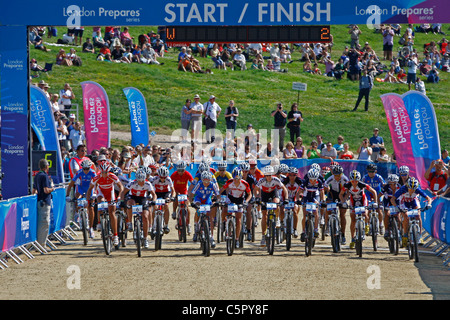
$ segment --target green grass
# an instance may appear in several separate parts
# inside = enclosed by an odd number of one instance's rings
[[[55,65],[48,77],[34,78],[35,83],[43,79],[51,84],[50,92],[55,93],[59,92],[65,82],[70,83],[76,96],[75,103],[79,104],[82,111],[82,91],[79,83],[88,80],[97,82],[105,88],[110,100],[112,129],[116,130],[129,131],[129,116],[127,102],[122,90],[129,86],[135,87],[143,93],[147,103],[150,128],[160,134],[169,134],[175,129],[180,128],[180,111],[186,98],[192,98],[197,92],[205,103],[211,93],[217,97],[216,101],[222,108],[224,112],[229,100],[233,99],[240,112],[237,128],[244,129],[249,122],[257,129],[273,129],[273,119],[269,114],[275,107],[275,103],[281,101],[287,110],[293,102],[297,102],[297,91],[292,91],[292,82],[302,82],[308,84],[307,92],[300,92],[299,108],[303,113],[305,120],[302,125],[302,139],[307,146],[317,133],[335,144],[338,135],[343,135],[351,150],[355,152],[362,138],[372,136],[374,127],[378,127],[390,154],[393,150],[389,130],[380,95],[391,92],[402,94],[408,91],[407,85],[403,84],[376,83],[371,93],[369,112],[359,111],[354,113],[350,111],[354,106],[358,93],[358,82],[353,82],[346,79],[339,81],[323,76],[307,74],[302,72],[303,63],[298,61],[281,66],[289,69],[288,73],[274,73],[257,70],[237,71],[213,69],[213,74],[194,74],[177,71],[177,50],[171,49],[165,58],[158,58],[164,65],[117,64],[95,61],[96,54],[82,53],[80,48],[76,49],[83,60],[83,67],[64,67]],[[441,82],[437,84],[426,83],[427,95],[435,106],[442,148],[449,148],[450,124],[450,106],[448,101],[450,88],[448,73],[440,72]],[[334,41],[332,60],[337,61],[345,46],[350,44],[347,26],[332,26]],[[360,44],[368,41],[379,57],[383,56],[381,35],[370,30],[365,26],[360,26],[363,33],[360,38]],[[49,46],[53,51],[47,52],[31,49],[30,58],[36,58],[41,66],[46,62],[54,62],[58,48]],[[420,54],[423,50],[423,44],[433,40],[437,42],[442,39],[442,35],[416,33],[415,46]],[[136,38],[142,33],[157,29],[154,27],[130,27],[130,34]],[[211,68],[213,62],[208,58],[198,58],[203,68]],[[225,121],[222,114],[218,122],[218,129],[225,133]],[[91,37],[91,28],[86,28],[84,37]],[[444,32],[449,33],[449,24],[443,26]],[[293,55],[296,60],[301,56],[297,50]],[[66,28],[62,27],[57,29],[60,35]],[[400,45],[394,44],[394,55]],[[358,110],[364,110],[362,101]],[[324,64],[318,66],[324,71]],[[57,42],[54,37],[49,42]]]

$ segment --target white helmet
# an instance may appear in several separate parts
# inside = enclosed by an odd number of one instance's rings
[[[351,171],[349,176],[350,180],[356,181],[360,181],[361,177],[360,171],[359,173],[357,170],[352,170],[354,171]]]
[[[315,163],[313,163],[312,165],[311,163],[311,167],[310,169],[318,170],[320,173],[321,168],[319,164]]]
[[[135,176],[137,181],[145,181],[146,179],[146,175],[147,177],[145,170],[139,169],[138,171],[137,169]]]
[[[307,173],[308,178],[310,179],[317,180],[319,177],[319,171],[318,171],[314,169],[310,169]]]
[[[168,171],[167,167],[163,166],[157,169],[159,170],[157,172],[160,177],[165,177],[169,176],[169,169]]]
[[[405,166],[400,166],[399,170],[399,174],[401,175],[405,175],[409,174],[409,167],[404,165]]]
[[[275,173],[275,171],[273,167],[269,165],[263,168],[263,174],[266,175],[274,175]]]
[[[389,174],[387,178],[387,181],[390,182],[395,182],[395,183],[399,181],[399,177],[395,174]]]
[[[81,163],[81,167],[84,169],[90,168],[92,164],[90,160],[83,160]]]
[[[207,171],[203,171],[205,172],[202,172],[201,176],[201,180],[210,180],[212,179],[212,175],[211,172]]]

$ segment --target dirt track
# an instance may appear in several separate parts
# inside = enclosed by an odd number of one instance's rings
[[[254,244],[246,242],[244,248],[236,250],[233,256],[227,256],[225,244],[220,242],[209,257],[201,256],[198,244],[194,244],[191,239],[185,244],[177,242],[174,220],[170,220],[171,232],[163,238],[163,246],[161,251],[145,250],[142,257],[138,259],[134,244],[129,240],[128,246],[106,257],[98,232],[96,239],[84,247],[79,240],[71,241],[46,255],[36,255],[36,258],[17,265],[10,261],[10,269],[0,271],[0,299],[154,299],[200,300],[221,299],[253,300],[318,299],[372,299],[429,299],[438,298],[423,281],[428,269],[434,271],[436,277],[428,278],[429,282],[439,284],[441,292],[447,293],[446,300],[450,295],[450,273],[440,266],[441,260],[425,252],[421,252],[421,263],[415,264],[409,260],[405,249],[397,256],[389,255],[385,241],[381,238],[379,251],[375,252],[369,247],[370,241],[365,242],[363,258],[358,258],[347,244],[339,254],[332,253],[328,238],[324,241],[318,241],[311,257],[306,257],[299,239],[294,239],[291,251],[287,252],[283,245],[276,246],[274,256],[269,256],[265,248],[259,247],[260,231]],[[74,267],[80,272],[80,289],[69,289],[73,273],[69,271]],[[371,281],[378,274],[380,281]],[[158,288],[149,292],[149,286]]]

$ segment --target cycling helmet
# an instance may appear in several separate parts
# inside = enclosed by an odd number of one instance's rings
[[[241,166],[239,166],[242,171],[249,171],[250,169],[250,164],[248,162],[244,162],[239,165]]]
[[[218,163],[218,169],[227,169],[227,165],[228,166],[227,162],[223,161],[222,161]]]
[[[111,172],[117,176],[120,176],[118,175],[122,174],[122,170],[118,167],[111,167],[110,169],[110,173]]]
[[[319,171],[320,173],[321,168],[319,164],[315,163],[313,163],[310,168],[310,169],[314,169]]]
[[[318,171],[314,169],[310,169],[307,173],[308,178],[312,180],[317,180],[319,177],[319,171]]]
[[[278,172],[282,173],[285,174],[283,173],[288,173],[289,171],[289,166],[283,163],[281,164],[280,164],[278,168]]]
[[[209,171],[209,165],[207,163],[203,162],[199,164],[198,171],[200,172]]]
[[[359,173],[357,170],[354,170],[350,172],[350,177],[349,175],[350,180],[356,181],[360,181],[361,177],[360,171]]]
[[[275,171],[273,167],[269,165],[269,166],[264,167],[263,170],[263,174],[266,175],[274,175],[275,173]]]
[[[290,167],[289,169],[289,173],[299,174],[298,173],[298,169],[295,167]]]
[[[343,169],[342,166],[338,165],[336,165],[332,170],[333,175],[339,175],[343,173]]]
[[[201,176],[201,180],[210,180],[212,179],[212,175],[211,172],[207,171],[203,171],[205,172],[202,172]]]
[[[146,176],[147,176],[145,171],[143,170],[137,170],[135,176],[137,181],[144,181],[146,180]]]
[[[168,177],[169,175],[169,169],[168,171],[167,167],[164,166],[159,168],[157,174],[158,172],[158,176],[163,177]]]
[[[110,168],[110,163],[108,162],[106,162],[99,165],[100,170],[104,172],[108,172]]]
[[[388,183],[389,182],[393,182],[397,183],[399,181],[399,177],[395,174],[389,174],[387,178]]]
[[[234,178],[238,178],[241,179],[242,177],[242,171],[239,167],[235,167],[237,168],[233,169],[232,173],[232,177]]]
[[[176,170],[185,170],[187,166],[187,163],[185,161],[181,160],[176,164]]]
[[[409,174],[409,167],[407,166],[401,166],[399,169],[399,174],[401,175],[405,175]]]
[[[81,166],[83,169],[90,168],[92,164],[90,160],[84,160],[81,162]]]
[[[419,183],[417,179],[413,177],[411,177],[407,180],[406,185],[408,189],[416,190],[419,186]]]
[[[372,171],[376,171],[377,169],[377,165],[375,163],[371,163],[367,165],[366,169],[368,172]]]
[[[331,171],[330,167],[323,167],[322,170],[322,174],[325,175]]]

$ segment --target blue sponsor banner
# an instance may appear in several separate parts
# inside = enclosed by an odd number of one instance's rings
[[[5,174],[2,185],[3,188],[2,193],[5,199],[27,195],[29,192],[29,178],[28,167],[29,163],[28,154],[28,135],[29,131],[28,116],[28,73],[27,68],[28,64],[27,53],[27,30],[25,26],[5,27],[0,25],[0,61],[1,97],[0,103],[1,107],[1,160],[2,166],[1,170]]]
[[[55,184],[64,183],[64,177],[63,166],[59,141],[57,136],[57,132],[54,118],[50,103],[44,91],[35,86],[30,86],[30,122],[32,127],[38,138],[43,150],[47,150],[56,151],[57,155],[56,157],[57,161],[56,165],[57,171],[57,176],[52,178]]]
[[[136,88],[130,87],[123,89],[125,95],[127,99],[130,113],[131,131],[132,140],[131,141],[132,146],[136,146],[141,143],[147,145],[149,141],[149,129],[147,108],[145,99],[142,93]]]
[[[421,213],[422,219],[422,225],[425,230],[434,238],[444,242],[450,245],[450,198],[436,197],[429,191],[425,191],[427,195],[434,199],[432,203],[432,207],[431,209]],[[421,202],[421,207],[426,206],[426,202],[423,198]]]
[[[8,200],[0,202],[0,246],[1,252],[7,251],[22,245],[35,241],[37,234],[37,199],[36,195],[32,195]]]
[[[450,21],[449,13],[446,0],[379,0],[375,1],[367,0],[349,0],[345,2],[334,0],[294,1],[289,0],[265,1],[249,0],[245,1],[231,0],[218,1],[204,0],[186,1],[154,0],[145,2],[136,0],[103,2],[99,1],[78,0],[74,3],[60,0],[47,0],[45,6],[35,6],[35,2],[30,0],[5,2],[0,13],[0,24],[7,25],[19,24],[26,25],[63,25],[67,26],[126,25],[224,25],[232,26],[237,25],[255,26],[260,25],[286,25],[359,24],[402,23],[433,23],[437,22],[446,23]]]
[[[67,216],[66,211],[66,205],[65,188],[58,188],[52,192],[52,205],[50,215],[50,219],[49,234],[51,234],[64,228],[65,228]]]

